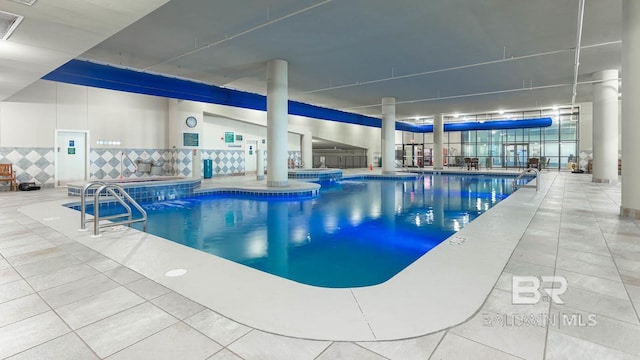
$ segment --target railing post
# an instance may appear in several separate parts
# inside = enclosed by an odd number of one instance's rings
[[[97,189],[94,193],[94,236],[98,236],[99,234],[99,196],[102,191],[106,186],[107,185],[102,185],[101,187]]]

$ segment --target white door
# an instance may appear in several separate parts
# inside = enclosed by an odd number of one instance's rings
[[[70,182],[86,180],[86,156],[87,134],[84,132],[62,131],[57,131],[57,138],[56,160],[55,161],[57,173],[57,186],[64,186]]]
[[[257,162],[256,158],[257,146],[257,140],[246,140],[245,149],[245,174],[255,174],[256,170]]]

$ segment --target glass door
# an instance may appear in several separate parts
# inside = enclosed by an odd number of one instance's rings
[[[503,166],[509,168],[511,167],[516,168],[525,168],[528,160],[529,152],[529,143],[520,143],[518,144],[505,144],[504,148],[503,159]]]

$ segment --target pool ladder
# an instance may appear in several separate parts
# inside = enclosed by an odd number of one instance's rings
[[[528,187],[529,188],[536,188],[536,191],[539,191],[540,187],[540,172],[538,169],[534,168],[528,168],[523,171],[514,179],[512,183],[512,187],[514,191],[520,188]],[[535,185],[531,185],[525,184],[521,185],[517,184],[519,179],[532,172],[534,172],[536,177],[535,181]]]
[[[102,228],[127,224],[129,227],[132,223],[143,222],[143,231],[146,232],[147,220],[147,213],[123,188],[116,184],[99,181],[94,181],[86,184],[83,188],[81,194],[81,226],[80,231],[86,231],[86,227],[87,223],[93,222],[94,232],[93,236],[99,236],[101,227]],[[116,200],[125,208],[127,212],[108,216],[100,216],[100,195],[104,193]],[[92,219],[87,219],[86,212],[86,200],[88,189],[98,187],[93,193],[94,215]],[[133,205],[142,215],[142,217],[134,219],[132,215],[132,210],[129,204]],[[122,221],[103,223],[99,222],[102,220],[113,220],[118,219],[126,217],[128,219]]]

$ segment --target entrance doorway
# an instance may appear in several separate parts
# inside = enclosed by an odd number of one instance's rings
[[[257,159],[256,160],[257,146],[257,140],[246,140],[245,147],[245,174],[250,175],[256,173]]]
[[[403,167],[417,167],[421,168],[425,166],[425,153],[423,150],[423,144],[403,144]]]
[[[80,181],[85,181],[87,178],[89,142],[89,131],[60,130],[56,130],[55,149],[55,172],[56,186],[66,186],[69,182]]]
[[[529,153],[529,143],[518,143],[514,144],[505,144],[503,148],[504,149],[502,162],[505,167],[522,168],[526,167],[528,159]]]

